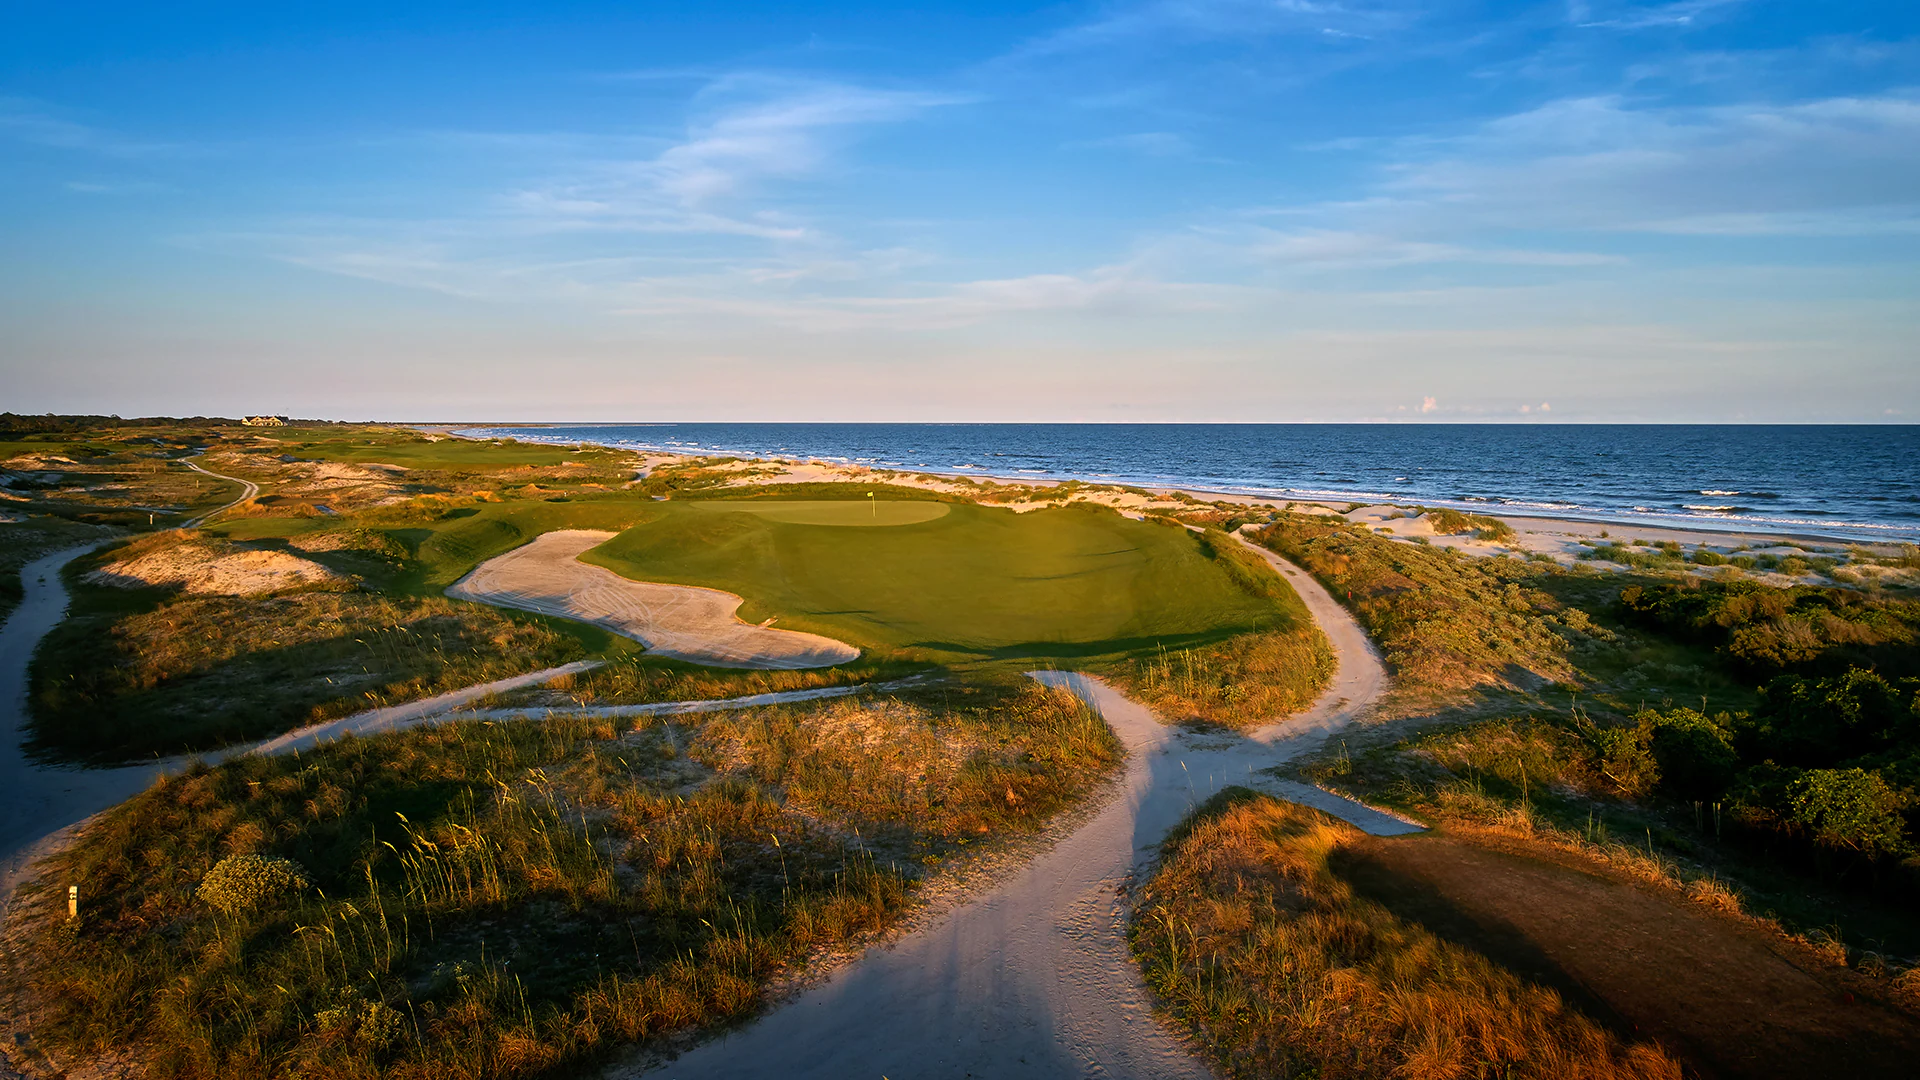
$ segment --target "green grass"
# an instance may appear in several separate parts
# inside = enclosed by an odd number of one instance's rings
[[[571,447],[519,442],[515,440],[476,440],[426,435],[406,428],[312,428],[290,427],[249,432],[281,443],[289,454],[305,459],[351,463],[381,463],[434,471],[457,471],[528,466],[553,466],[571,462],[600,467],[629,460],[631,455],[616,450],[588,448],[578,451]]]
[[[851,529],[792,523],[767,514],[717,511],[710,502],[655,503],[654,518],[586,554],[585,559],[635,579],[717,587],[745,597],[741,617],[751,622],[778,615],[782,627],[820,632],[865,648],[880,647],[946,663],[996,659],[1086,658],[1216,643],[1239,633],[1292,627],[1301,617],[1297,599],[1249,593],[1193,534],[1077,507],[1024,513],[957,502],[939,519],[884,528]]]
[[[445,600],[440,593],[476,565],[556,528],[593,528],[620,534],[588,557],[634,578],[724,588],[746,597],[742,618],[828,634],[869,650],[887,672],[924,664],[1123,664],[1114,671],[1178,714],[1243,724],[1292,710],[1309,701],[1326,674],[1325,649],[1299,601],[1277,576],[1223,534],[1200,535],[1080,507],[1025,513],[936,500],[896,500],[869,506],[859,485],[840,485],[842,499],[656,500],[633,493],[603,493],[567,501],[431,496],[335,518],[238,518],[208,527],[209,535],[302,554],[364,581],[362,589],[267,598],[193,598],[74,582],[75,617],[51,637],[34,670],[35,731],[43,750],[99,760],[211,747],[274,733],[369,706],[405,700],[586,655],[620,654],[629,647],[592,628]],[[611,674],[587,680],[590,691],[605,681],[610,700],[683,688],[707,696],[754,692],[751,680],[678,678],[662,673],[613,686]],[[940,517],[881,527],[848,528],[819,521],[919,518],[936,509]],[[1172,654],[1182,677],[1158,671]],[[385,649],[387,639],[418,648]]]
[[[948,503],[923,500],[875,500],[743,500],[737,499],[702,501],[698,505],[701,509],[713,512],[754,514],[774,521],[791,524],[856,527],[881,527],[924,523],[946,516],[951,511]]]

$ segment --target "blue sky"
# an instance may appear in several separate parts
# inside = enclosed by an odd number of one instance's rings
[[[1776,0],[1502,3],[1164,0],[1142,3],[834,5],[12,5],[0,44],[0,409],[142,413],[273,411],[348,418],[471,419],[1913,422],[1920,414],[1920,4]]]

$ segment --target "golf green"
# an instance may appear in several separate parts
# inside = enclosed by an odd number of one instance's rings
[[[949,512],[949,503],[915,500],[880,501],[875,499],[806,501],[757,499],[753,500],[707,500],[692,504],[703,510],[752,514],[771,520],[790,524],[863,527],[917,524],[946,516]]]
[[[1279,629],[1305,618],[1304,608],[1289,592],[1283,602],[1257,597],[1237,586],[1190,532],[1085,507],[1020,512],[978,505],[903,501],[871,507],[863,499],[835,504],[773,500],[656,503],[657,515],[581,557],[633,579],[724,588],[747,599],[739,615],[752,622],[777,615],[783,627],[819,632],[859,645],[915,650],[937,659],[1083,657],[1204,643],[1254,629]],[[822,528],[820,523],[857,524],[859,514],[905,514],[907,508],[940,515],[880,528]]]

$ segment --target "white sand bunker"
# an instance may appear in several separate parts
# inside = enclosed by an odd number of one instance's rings
[[[186,543],[145,552],[126,560],[110,563],[85,575],[91,583],[133,588],[179,585],[184,593],[199,595],[255,595],[304,586],[349,580],[344,576],[317,563],[286,552],[221,548],[202,544]]]
[[[546,533],[527,545],[485,562],[447,590],[448,596],[587,622],[643,642],[652,654],[713,666],[764,669],[824,668],[857,659],[859,650],[828,637],[743,623],[734,615],[743,598],[720,590],[632,581],[606,569],[579,562],[577,556],[615,536],[610,532],[563,530]]]

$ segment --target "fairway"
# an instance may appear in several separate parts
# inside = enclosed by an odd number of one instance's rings
[[[1282,630],[1305,621],[1304,609],[1290,591],[1280,601],[1249,595],[1212,560],[1190,532],[1085,508],[1048,509],[1023,513],[971,504],[881,504],[879,511],[922,505],[946,511],[936,518],[884,528],[828,528],[787,520],[752,504],[672,502],[656,505],[657,518],[630,529],[581,558],[636,580],[709,586],[746,597],[739,616],[751,622],[778,616],[780,626],[824,634],[864,647],[911,649],[938,660],[1082,658],[1214,642],[1251,629]],[[859,501],[838,504],[849,519],[874,511]]]
[[[803,525],[867,527],[917,524],[948,516],[949,504],[923,500],[899,501],[882,501],[861,499],[857,501],[843,500],[813,501],[785,500],[704,500],[696,505],[705,510],[753,514],[773,521]]]

